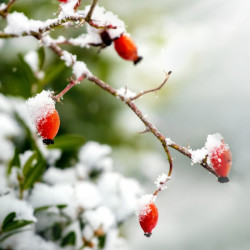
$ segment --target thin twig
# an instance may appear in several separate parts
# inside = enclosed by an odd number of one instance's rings
[[[85,19],[87,22],[91,21],[91,19],[94,9],[98,2],[98,0],[93,0],[89,11]]]
[[[81,82],[85,77],[81,76],[83,77],[81,77],[76,80],[71,79],[70,82],[58,95],[54,96],[54,100],[57,102],[61,101],[60,100],[63,96],[65,94],[73,87],[77,84]]]
[[[132,101],[137,99],[142,96],[148,93],[154,92],[160,90],[165,84],[169,78],[172,72],[170,70],[166,75],[166,77],[159,87],[152,89],[144,91],[143,91],[139,93],[135,96],[129,99],[133,100]]]
[[[5,19],[8,14],[10,10],[13,5],[17,0],[10,0],[9,2],[4,9],[0,11],[0,16],[4,17]]]

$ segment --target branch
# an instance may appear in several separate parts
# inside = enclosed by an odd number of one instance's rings
[[[130,108],[140,119],[143,122],[147,129],[149,131],[160,141],[167,155],[170,165],[170,167],[168,175],[170,177],[172,172],[173,166],[172,159],[170,153],[168,149],[168,146],[176,150],[191,159],[192,155],[190,151],[183,147],[167,139],[153,124],[149,122],[138,108],[131,99],[127,99],[123,96],[117,94],[117,90],[113,88],[98,78],[94,76],[89,76],[91,77],[87,77],[88,80],[94,83],[107,92],[116,97],[117,97],[127,104]],[[200,164],[200,165],[213,174],[218,177],[214,170],[209,166],[206,159],[204,159]]]
[[[135,100],[144,95],[148,93],[154,92],[160,90],[165,84],[169,78],[172,72],[170,70],[166,75],[166,77],[160,86],[156,88],[140,92],[140,93],[135,96],[129,99],[131,99],[131,101]]]
[[[92,4],[91,5],[90,9],[85,19],[86,19],[87,22],[91,21],[91,19],[94,9],[98,2],[98,0],[93,0]]]
[[[6,18],[6,17],[8,14],[12,6],[17,0],[10,0],[8,4],[6,5],[4,9],[0,10],[0,16],[4,17],[2,18]]]

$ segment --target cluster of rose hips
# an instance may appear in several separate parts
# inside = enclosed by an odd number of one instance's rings
[[[229,147],[221,139],[221,144],[211,149],[207,157],[209,164],[213,169],[217,175],[219,182],[228,182],[228,174],[230,170],[232,162],[232,156]],[[119,56],[126,60],[133,61],[136,65],[143,57],[138,56],[137,49],[136,45],[128,35],[124,33],[118,38],[112,40],[108,34],[107,30],[103,30],[100,35],[104,47],[111,45],[112,42],[114,42],[114,46]],[[47,115],[35,121],[36,128],[38,132],[43,139],[43,142],[48,145],[54,143],[53,139],[56,135],[59,129],[60,123],[59,115],[55,108],[46,113]],[[158,210],[152,198],[147,203],[145,203],[138,213],[138,217],[140,225],[144,232],[144,236],[150,237],[150,236],[158,221]],[[66,3],[68,0],[60,0],[58,1]]]

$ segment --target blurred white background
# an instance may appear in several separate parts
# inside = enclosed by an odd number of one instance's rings
[[[229,177],[231,181],[227,184],[221,184],[210,174],[198,165],[190,166],[190,160],[171,150],[174,161],[173,181],[169,182],[167,190],[160,193],[157,199],[157,204],[159,211],[159,222],[151,238],[145,238],[135,218],[128,221],[125,228],[125,233],[129,239],[129,247],[133,250],[143,249],[200,250],[232,250],[236,249],[243,250],[250,249],[250,203],[249,199],[250,181],[249,175],[250,171],[249,159],[250,145],[249,141],[250,135],[250,88],[249,73],[250,51],[250,19],[249,14],[250,4],[248,0],[235,1],[231,0],[203,0],[181,1],[171,0],[157,1],[128,1],[121,3],[117,1],[104,1],[106,6],[121,16],[128,25],[128,30],[136,41],[144,60],[135,68],[125,62],[117,66],[120,70],[114,70],[113,79],[122,78],[122,83],[134,91],[155,86],[161,82],[164,77],[163,70],[167,71],[172,70],[173,74],[164,89],[156,94],[152,94],[139,101],[137,105],[149,115],[149,120],[153,121],[165,135],[181,145],[189,145],[194,149],[201,148],[205,143],[207,135],[219,132],[224,136],[225,140],[230,146],[233,156],[233,164]],[[138,136],[133,133],[143,128],[139,121],[129,111],[124,111],[125,118],[120,125],[125,131],[128,126],[124,122],[129,116],[130,122],[134,117],[134,127],[127,134],[145,142],[153,144],[156,148],[156,153],[143,153],[134,160],[132,165],[136,166],[151,180],[145,188],[147,193],[151,193],[155,190],[154,181],[160,173],[169,171],[165,155],[158,142],[151,135]],[[137,171],[123,168],[123,171],[129,173]],[[128,150],[128,156],[134,154]]]

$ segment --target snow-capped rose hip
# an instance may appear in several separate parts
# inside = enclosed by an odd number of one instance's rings
[[[229,148],[228,145],[225,144],[223,140],[222,139],[221,144],[219,147],[215,147],[214,150],[211,151],[209,155],[209,159],[213,168],[218,176],[218,181],[223,183],[229,181],[228,177],[227,177],[231,168],[232,162],[232,156]]]
[[[208,163],[213,169],[217,175],[218,177],[218,181],[222,183],[227,182],[229,181],[228,176],[232,163],[232,157],[231,152],[228,145],[224,143],[223,137],[218,133],[212,135],[208,135],[207,140],[205,147],[207,150],[207,159]]]
[[[53,144],[54,144],[54,140],[53,140],[57,133],[59,129],[60,123],[60,119],[57,111],[54,109],[53,111],[47,114],[47,116],[43,117],[36,122],[36,127],[38,132],[43,139],[43,141],[46,145]]]
[[[57,133],[59,129],[60,123],[60,119],[58,113],[55,108],[55,102],[52,97],[53,95],[52,91],[47,91],[43,90],[43,91],[27,101],[27,106],[32,119],[32,121],[35,125],[38,133],[43,139],[43,142],[48,145],[50,144],[54,144],[54,140],[53,140]]]
[[[149,195],[144,195],[146,196],[142,196],[140,200],[138,202],[137,214],[140,225],[144,232],[144,234],[146,237],[150,237],[152,233],[152,231],[155,227],[157,225],[158,219],[158,210],[155,204],[154,203],[155,196]]]
[[[126,34],[122,34],[119,38],[115,39],[114,42],[115,49],[119,55],[121,57],[126,60],[133,61],[135,65],[136,64],[140,61],[141,61],[142,57],[140,56],[138,56],[137,49],[136,45],[135,44],[131,38],[127,35]]]

